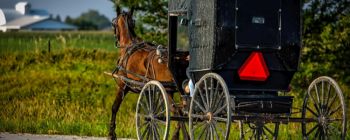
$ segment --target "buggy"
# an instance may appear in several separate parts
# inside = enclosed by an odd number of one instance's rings
[[[253,0],[169,0],[168,22],[169,20],[168,66],[172,73],[178,90],[185,105],[181,105],[183,113],[170,113],[171,108],[178,105],[168,98],[166,88],[159,81],[151,81],[146,84],[141,91],[137,105],[136,115],[137,135],[139,139],[165,139],[169,138],[170,121],[188,121],[189,138],[194,139],[229,139],[230,131],[238,131],[231,127],[232,122],[239,124],[240,139],[277,139],[278,135],[279,125],[291,122],[301,123],[303,139],[345,139],[346,131],[346,106],[342,92],[338,85],[332,78],[324,76],[315,79],[310,85],[306,93],[300,110],[293,108],[293,101],[294,97],[288,94],[293,76],[298,70],[302,45],[301,40],[301,2],[297,0],[269,0],[265,1]],[[189,49],[187,53],[190,57],[189,62],[180,62],[177,58],[177,54],[185,54],[179,50],[177,29],[181,26],[188,29],[187,36],[189,40]],[[186,75],[186,70],[187,64],[190,79],[195,83],[195,88],[192,96],[184,92],[183,85]],[[177,67],[181,63],[186,67]],[[302,116],[296,117],[296,113]]]

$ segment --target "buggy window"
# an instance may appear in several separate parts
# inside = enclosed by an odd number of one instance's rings
[[[189,49],[189,43],[188,32],[188,28],[186,24],[187,24],[187,18],[184,16],[179,16],[178,19],[177,26],[178,24],[177,37],[177,50],[182,51],[188,51]]]

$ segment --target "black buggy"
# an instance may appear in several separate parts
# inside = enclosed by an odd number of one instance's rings
[[[169,138],[170,121],[189,121],[188,131],[191,139],[229,139],[230,131],[240,131],[240,139],[277,139],[280,124],[295,122],[301,123],[303,139],[345,139],[346,131],[346,107],[343,95],[337,83],[331,78],[324,76],[315,79],[310,85],[304,98],[302,108],[298,110],[292,107],[293,96],[287,96],[290,89],[289,85],[299,65],[301,46],[301,4],[299,0],[175,0],[169,0],[169,66],[184,103],[188,100],[187,106],[181,106],[184,113],[171,113],[170,109],[178,105],[167,97],[167,87],[156,81],[152,81],[146,84],[142,90],[138,101],[136,115],[137,135],[139,139],[165,139]],[[188,53],[190,57],[189,63],[179,61],[178,54],[185,54],[178,51],[177,34],[179,26],[188,28],[189,48]],[[186,70],[187,64],[190,77],[195,83],[194,93],[192,97],[184,92],[182,85],[186,77]],[[232,121],[239,125],[239,129],[231,126]],[[296,113],[301,113],[301,117],[294,117]]]

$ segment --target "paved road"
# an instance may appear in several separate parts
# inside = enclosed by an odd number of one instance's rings
[[[105,140],[108,138],[104,137],[94,137],[80,136],[76,136],[58,135],[46,135],[28,134],[12,134],[4,132],[5,133],[1,132],[0,135],[0,140]],[[119,139],[118,137],[118,140],[133,140],[131,139]]]

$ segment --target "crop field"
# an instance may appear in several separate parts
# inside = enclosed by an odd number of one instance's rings
[[[58,134],[96,136],[107,136],[112,104],[115,97],[114,96],[116,90],[115,81],[110,77],[102,73],[106,71],[109,72],[115,68],[115,64],[118,57],[118,50],[114,46],[115,42],[114,37],[112,32],[17,32],[13,33],[0,33],[0,132],[47,134]],[[136,138],[136,134],[134,117],[136,108],[136,101],[139,95],[131,93],[126,96],[117,115],[117,128],[116,132],[118,137],[129,138]],[[301,124],[292,124],[285,125],[280,125],[280,139],[301,139]],[[298,90],[298,92],[291,92],[296,98],[293,104],[300,107],[305,90]],[[237,122],[232,124],[231,131],[231,135],[233,139],[239,137],[239,130]],[[341,85],[347,95],[349,91],[347,86]]]

